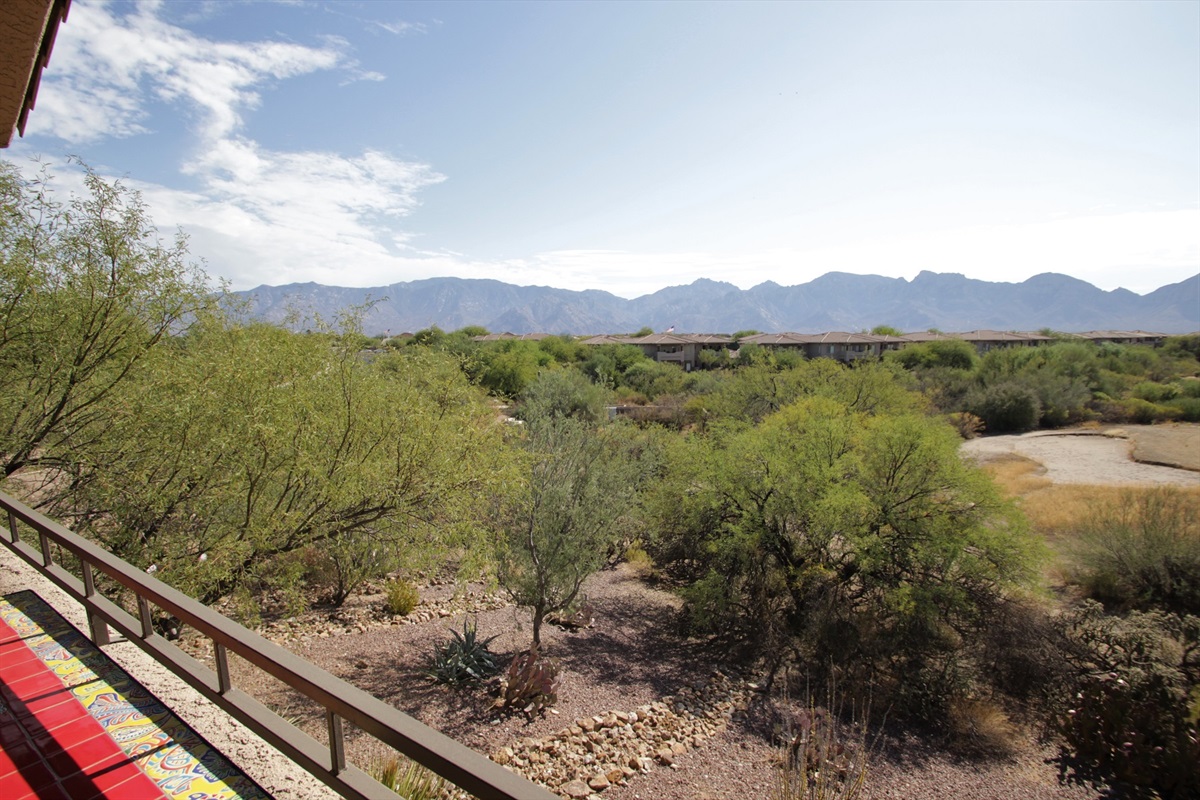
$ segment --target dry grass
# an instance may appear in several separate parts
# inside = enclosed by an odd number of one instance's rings
[[[1081,525],[1095,509],[1112,500],[1118,489],[1112,486],[1072,484],[1055,484],[1040,474],[1044,468],[1037,462],[1019,455],[1010,455],[987,462],[984,467],[1004,494],[1010,498],[1015,499],[1037,533],[1060,554],[1064,554],[1073,542]],[[1119,491],[1129,493],[1134,496],[1155,491],[1155,487],[1121,487]],[[1200,502],[1200,487],[1179,490]]]
[[[971,756],[1012,757],[1024,744],[1020,728],[1011,721],[1003,709],[992,701],[977,699],[960,701],[951,706],[948,718],[949,727],[953,734],[952,749],[964,755]]]

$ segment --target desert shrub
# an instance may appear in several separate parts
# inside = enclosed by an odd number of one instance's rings
[[[452,638],[446,641],[434,651],[427,674],[437,682],[455,686],[477,683],[497,673],[500,669],[495,656],[488,648],[496,636],[480,639],[475,624],[464,621],[462,634],[451,630]]]
[[[844,672],[848,691],[879,687],[875,697],[908,718],[943,719],[946,699],[970,691],[973,681],[988,679],[975,671],[973,651],[988,625],[987,613],[996,599],[1030,580],[1039,551],[1013,507],[997,496],[994,485],[955,456],[961,440],[948,426],[923,415],[857,414],[837,398],[816,396],[792,403],[754,427],[743,424],[718,426],[672,453],[668,474],[645,504],[651,525],[646,547],[665,574],[680,579],[685,618],[692,630],[737,639],[767,659],[769,670],[788,660],[825,662]]]
[[[1041,404],[1036,394],[1031,389],[1014,382],[1006,382],[970,392],[965,401],[968,411],[982,419],[988,433],[1013,433],[1031,430],[1036,427],[1041,416]]]
[[[995,701],[977,698],[963,698],[950,704],[947,722],[953,750],[963,755],[976,758],[1009,757],[1017,751],[1021,742],[1021,733],[1019,727],[1013,723],[1004,709]]]
[[[1187,398],[1200,398],[1200,379],[1193,377],[1182,378],[1175,384],[1178,388],[1180,396]]]
[[[379,761],[371,769],[371,774],[387,788],[407,800],[437,800],[449,796],[452,787],[447,781],[416,762],[402,756],[397,756],[390,759]]]
[[[1181,414],[1176,408],[1151,402],[1138,398],[1127,398],[1116,402],[1116,405],[1120,415],[1124,420],[1139,424],[1150,424],[1175,419]]]
[[[349,596],[369,580],[380,578],[396,566],[398,548],[376,531],[364,531],[336,537],[323,548],[323,554],[328,563],[328,574],[331,579],[330,601],[339,608]]]
[[[634,572],[642,577],[648,577],[652,572],[654,567],[653,560],[643,547],[640,542],[635,542],[627,547],[624,554],[624,558]]]
[[[1105,615],[1097,603],[1086,603],[1067,618],[1071,637],[1086,649],[1087,659],[1082,665],[1070,705],[1058,719],[1058,731],[1064,737],[1060,765],[1062,772],[1083,779],[1120,782],[1128,797],[1192,799],[1200,792],[1200,732],[1197,727],[1200,708],[1197,677],[1200,672],[1200,618],[1153,612],[1134,612],[1123,618]]]
[[[560,669],[557,660],[542,658],[536,645],[527,650],[516,655],[510,664],[506,677],[503,682],[501,704],[504,708],[517,709],[529,714],[553,705],[557,702],[557,693],[561,683]]]
[[[987,675],[992,686],[1010,700],[1025,708],[1047,708],[1059,701],[1062,687],[1070,682],[1074,674],[1067,654],[1074,648],[1052,607],[1032,596],[1013,597],[994,605],[988,613],[988,625],[983,635],[979,656],[982,673]],[[967,719],[979,715],[969,708],[962,708]],[[987,709],[975,709],[984,714]]]
[[[1200,398],[1196,397],[1179,397],[1168,402],[1166,406],[1177,411],[1177,419],[1189,422],[1200,422]]]
[[[561,369],[541,372],[520,395],[520,403],[517,416],[523,420],[572,418],[588,422],[598,422],[606,419],[605,400],[605,391],[575,369]]]
[[[795,716],[787,734],[789,740],[776,779],[773,800],[852,800],[862,795],[868,771],[870,748],[867,732],[868,711],[864,710],[862,714],[846,713],[839,695],[831,687],[824,706],[818,706],[811,697]]]
[[[402,579],[395,579],[388,582],[385,588],[386,595],[385,606],[388,613],[400,616],[405,616],[412,612],[419,603],[419,592],[416,586],[411,581]]]
[[[1147,490],[1126,490],[1096,506],[1085,521],[1073,554],[1078,565],[1077,580],[1099,601],[1126,608],[1156,608],[1183,613],[1200,614],[1200,494],[1166,487]]]
[[[900,350],[889,352],[886,357],[897,362],[908,369],[943,367],[962,370],[973,370],[979,361],[975,347],[969,343],[958,339],[946,339],[907,346]]]
[[[983,420],[973,414],[965,412],[956,412],[945,415],[947,420],[963,439],[967,440],[975,438],[982,432],[985,426]]]
[[[1144,381],[1134,386],[1131,392],[1133,397],[1157,404],[1172,399],[1178,395],[1179,391],[1178,387],[1168,384],[1163,384],[1150,381]]]

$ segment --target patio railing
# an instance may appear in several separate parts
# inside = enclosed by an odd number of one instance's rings
[[[0,508],[8,515],[8,525],[0,539],[7,547],[81,603],[86,611],[92,641],[99,646],[110,643],[110,626],[303,768],[346,798],[396,798],[394,793],[345,759],[343,722],[348,722],[477,797],[518,800],[553,800],[556,796],[341,679],[313,665],[131,565],[7,495],[0,493]],[[328,746],[309,736],[233,684],[228,664],[231,652],[325,708],[328,733]],[[199,631],[213,643],[216,672],[189,656],[155,631],[151,605]],[[109,577],[136,598],[137,616],[131,614],[97,590],[96,573]],[[78,562],[79,576],[66,567],[60,554],[69,552]],[[56,546],[61,560],[54,560]]]

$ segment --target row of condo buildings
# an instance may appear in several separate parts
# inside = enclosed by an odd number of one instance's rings
[[[839,332],[809,334],[793,333],[763,333],[735,338],[723,335],[662,333],[643,336],[601,335],[584,338],[581,342],[586,345],[621,344],[639,346],[648,357],[661,362],[677,363],[689,371],[699,365],[701,351],[718,351],[724,355],[744,345],[753,344],[766,348],[798,353],[807,358],[825,357],[844,362],[880,356],[886,351],[897,350],[909,345],[941,340],[959,340],[971,343],[981,355],[995,348],[1038,346],[1061,340],[1101,343],[1159,345],[1167,335],[1142,331],[1092,331],[1080,333],[1057,333],[1051,336],[1038,333],[978,330],[958,333],[924,332],[898,336]],[[550,335],[537,333],[527,334],[500,333],[474,337],[475,341],[483,342],[516,339],[537,341]]]

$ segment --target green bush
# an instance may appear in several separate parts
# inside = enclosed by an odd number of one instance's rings
[[[1150,381],[1144,381],[1134,386],[1131,392],[1133,397],[1153,403],[1158,404],[1172,399],[1178,395],[1180,389],[1174,385],[1157,383]]]
[[[410,580],[396,579],[388,582],[385,588],[386,594],[385,606],[389,614],[405,616],[412,612],[419,603],[420,598],[418,589]]]
[[[1175,408],[1150,402],[1139,398],[1127,398],[1117,403],[1122,417],[1127,421],[1139,424],[1151,424],[1178,418],[1181,412]]]
[[[463,632],[451,631],[452,637],[434,651],[427,674],[437,682],[455,686],[477,683],[497,673],[500,669],[495,656],[488,648],[496,636],[480,639],[475,625],[464,620]]]
[[[1179,397],[1168,402],[1167,407],[1171,408],[1178,412],[1178,419],[1189,422],[1200,422],[1200,398],[1194,397]]]
[[[973,390],[966,398],[967,410],[983,420],[988,433],[1016,433],[1031,430],[1036,427],[1041,416],[1041,405],[1037,396],[1031,389],[1014,382],[1007,382],[981,389]]]
[[[1077,579],[1097,600],[1124,608],[1157,608],[1180,613],[1200,614],[1200,496],[1174,488],[1165,487],[1141,491],[1125,490],[1113,499],[1094,509],[1084,524],[1075,548],[1078,567]]]

